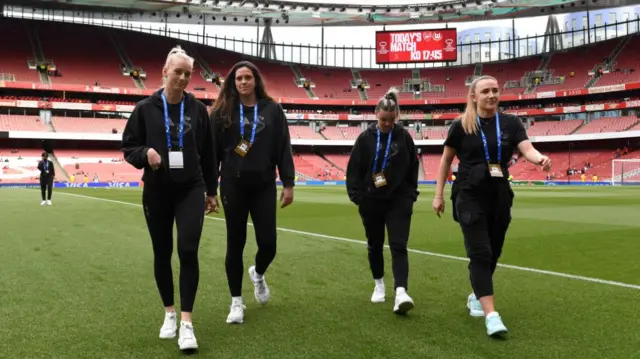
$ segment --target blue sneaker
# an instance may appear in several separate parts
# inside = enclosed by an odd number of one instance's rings
[[[489,314],[486,318],[486,322],[487,334],[490,336],[499,335],[507,333],[507,329],[503,323],[501,318],[497,312],[494,312]]]
[[[469,311],[470,316],[475,317],[483,317],[484,315],[484,311],[480,302],[477,298],[476,300],[475,294],[471,293],[468,297],[467,303],[467,307]]]

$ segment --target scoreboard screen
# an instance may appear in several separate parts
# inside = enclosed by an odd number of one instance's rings
[[[429,62],[455,62],[457,59],[457,29],[431,29],[425,30],[381,31],[376,32],[376,64],[402,63]]]

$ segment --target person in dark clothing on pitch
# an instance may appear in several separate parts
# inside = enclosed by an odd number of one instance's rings
[[[358,206],[368,243],[368,258],[375,284],[371,301],[377,303],[385,301],[384,267],[383,250],[385,238],[385,226],[388,233],[394,279],[394,287],[396,292],[394,310],[395,314],[405,314],[414,307],[413,299],[407,294],[409,265],[407,248],[414,203],[417,199],[419,193],[417,189],[419,164],[414,142],[409,132],[396,122],[399,115],[399,104],[396,90],[392,88],[378,103],[375,110],[378,122],[362,132],[356,140],[347,165],[346,180],[347,193],[351,201]]]
[[[233,66],[228,75],[214,106],[212,115],[217,151],[216,157],[221,164],[220,172],[221,176],[220,191],[226,220],[227,236],[227,249],[225,263],[228,283],[232,299],[227,323],[243,323],[245,306],[241,295],[244,266],[243,253],[246,243],[248,214],[252,218],[258,249],[255,259],[255,265],[248,268],[249,276],[254,285],[254,296],[259,303],[266,304],[270,297],[270,291],[265,279],[265,273],[276,256],[276,166],[283,185],[281,196],[281,209],[292,204],[295,173],[290,136],[286,117],[281,106],[268,95],[261,73],[251,62],[242,61]]]
[[[40,172],[39,181],[40,179],[41,196],[42,200],[41,205],[52,205],[51,199],[52,195],[53,184],[55,176],[55,170],[53,162],[48,159],[48,153],[43,151],[42,156],[42,160],[39,162],[37,167]]]
[[[432,206],[439,218],[444,211],[443,191],[446,180],[453,158],[457,155],[460,161],[457,176],[452,188],[451,196],[454,220],[459,223],[463,233],[465,246],[470,261],[469,266],[471,286],[474,292],[467,297],[467,305],[471,316],[485,316],[486,333],[491,336],[506,333],[507,329],[495,308],[492,278],[502,251],[506,233],[511,221],[511,210],[514,194],[507,179],[509,178],[508,164],[516,147],[529,162],[542,166],[548,172],[552,163],[548,157],[540,154],[533,146],[520,119],[498,111],[499,97],[499,85],[495,77],[483,76],[474,80],[470,86],[465,112],[461,117],[453,121],[448,132],[438,174],[435,196]]]
[[[198,347],[192,323],[192,313],[199,281],[198,252],[205,213],[218,212],[217,192],[218,182],[213,131],[205,105],[185,90],[192,74],[194,60],[178,46],[169,53],[163,70],[164,86],[150,97],[143,100],[136,105],[123,132],[121,148],[128,163],[139,169],[144,169],[142,180],[144,184],[142,199],[145,216],[153,247],[155,279],[165,308],[165,319],[160,331],[160,338],[174,338],[177,330],[177,318],[174,306],[174,291],[171,261],[173,250],[173,226],[175,221],[177,228],[177,246],[180,263],[180,300],[182,309],[178,343],[181,350],[194,349]]]

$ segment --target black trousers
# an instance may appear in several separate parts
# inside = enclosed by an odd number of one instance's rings
[[[258,250],[255,256],[255,269],[258,274],[264,274],[276,256],[276,201],[277,191],[275,181],[258,187],[241,185],[233,179],[227,179],[223,178],[220,185],[221,197],[225,215],[227,234],[227,248],[225,264],[229,289],[232,297],[237,297],[241,296],[244,267],[243,260],[243,254],[247,238],[247,221],[250,213],[254,228]]]
[[[47,177],[45,178],[41,178],[40,181],[41,195],[42,201],[45,201],[45,199],[51,200],[52,195],[53,183],[53,177]]]
[[[476,199],[463,199],[462,207],[459,200],[457,207],[459,223],[462,230],[467,255],[470,261],[468,265],[471,285],[477,298],[493,295],[493,275],[502,252],[506,234],[511,221],[510,216],[504,217],[496,216],[495,211],[489,210],[487,206],[482,203],[474,203],[482,200]]]
[[[171,261],[173,250],[173,233],[174,219],[177,227],[177,246],[180,263],[180,272],[179,276],[181,311],[192,313],[199,282],[199,269],[198,252],[204,219],[205,203],[205,186],[196,186],[191,188],[169,187],[153,188],[145,185],[142,198],[145,217],[152,243],[154,258],[154,273],[157,286],[162,300],[165,307],[174,305],[174,290]]]
[[[394,288],[403,287],[408,290],[408,280],[409,268],[407,247],[409,236],[414,201],[409,198],[398,197],[390,200],[363,199],[359,205],[359,210],[368,244],[368,258],[372,274],[374,279],[381,279],[384,275],[384,262],[383,251],[385,239],[385,226],[389,237],[388,241],[392,259],[392,270],[394,277]]]

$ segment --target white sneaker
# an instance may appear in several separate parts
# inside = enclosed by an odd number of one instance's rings
[[[406,292],[404,289],[399,287],[396,292],[395,302],[394,309],[394,313],[399,314],[405,314],[409,311],[414,308],[414,303],[412,299]]]
[[[380,285],[381,284],[376,284],[372,295],[371,298],[371,302],[376,303],[381,303],[385,302],[386,298],[385,297],[385,288],[384,284]]]
[[[40,205],[43,206],[47,204],[47,202],[46,201],[42,201]]]
[[[270,293],[269,288],[264,277],[264,275],[260,278],[255,270],[255,266],[251,266],[249,269],[249,275],[254,285],[254,296],[257,301],[261,304],[265,304],[269,301]]]
[[[181,324],[179,332],[179,338],[178,343],[180,350],[190,350],[197,349],[198,347],[197,341],[194,333],[194,329],[192,323],[186,323],[181,321]]]
[[[467,303],[467,307],[469,311],[470,316],[475,317],[484,317],[485,315],[483,308],[480,302],[476,297],[474,293],[471,293],[468,297]]]
[[[47,205],[52,205],[52,204],[51,200],[47,200]]]
[[[243,301],[232,301],[232,303],[230,307],[230,311],[227,318],[226,322],[229,324],[241,324],[243,323],[244,315],[244,311],[247,307],[241,302]]]
[[[175,338],[176,334],[177,326],[176,312],[165,312],[164,322],[160,330],[159,337],[163,339],[170,339]]]

